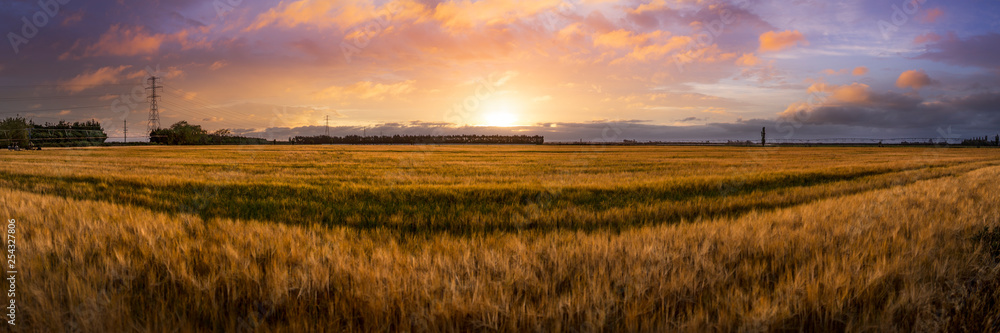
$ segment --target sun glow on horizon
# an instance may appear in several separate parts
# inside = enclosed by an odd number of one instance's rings
[[[485,115],[486,122],[485,126],[502,127],[506,127],[515,126],[515,124],[518,119],[516,115],[512,113],[508,112],[492,112]]]
[[[505,99],[484,105],[482,116],[482,122],[481,126],[500,127],[509,127],[516,126],[519,119],[518,107],[509,99]]]

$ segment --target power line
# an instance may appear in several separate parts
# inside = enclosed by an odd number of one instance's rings
[[[207,109],[215,113],[222,113],[224,116],[236,118],[244,117],[247,115],[234,111],[228,107],[213,105],[209,105],[208,102],[201,102],[192,98],[188,98],[170,90],[165,88],[165,92],[175,97],[177,103],[184,103],[190,106],[188,110],[194,110],[198,108]],[[163,86],[173,89],[180,90],[166,84]]]
[[[42,100],[65,99],[90,98],[95,98],[106,97],[109,95],[115,96],[112,94],[105,93],[107,94],[93,95],[79,95],[67,96],[63,95],[57,96],[34,96],[12,97],[0,97],[0,102],[8,102],[27,101]]]
[[[168,110],[174,111],[194,117],[203,117],[209,115],[220,115],[231,118],[236,118],[245,117],[245,115],[237,114],[233,112],[224,112],[223,109],[211,109],[195,106],[188,102],[186,106],[177,101],[168,100],[163,102],[165,105],[169,106]],[[211,112],[201,111],[203,110],[207,110]]]
[[[33,87],[55,87],[78,86],[94,87],[113,86],[127,86],[136,85],[133,83],[126,84],[122,83],[120,84],[48,84],[26,85],[0,85],[0,87],[7,88]]]
[[[109,107],[109,105],[97,105],[93,106],[89,106],[69,107],[64,108],[46,109],[21,110],[17,111],[8,111],[0,112],[0,114],[23,113],[34,112],[57,111],[67,110],[80,109],[92,108]]]

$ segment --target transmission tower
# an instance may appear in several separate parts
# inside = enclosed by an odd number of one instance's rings
[[[327,115],[326,118],[326,127],[325,134],[328,138],[330,134],[329,131],[329,115]]]
[[[160,97],[157,93],[157,88],[164,88],[161,86],[157,86],[157,81],[158,77],[152,75],[147,81],[149,85],[146,89],[151,91],[149,97],[149,104],[150,108],[147,129],[147,131],[151,136],[153,131],[160,128],[160,125],[158,109],[158,98]]]

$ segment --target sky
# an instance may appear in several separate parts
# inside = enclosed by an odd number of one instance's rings
[[[697,140],[758,140],[763,127],[771,140],[809,140],[839,138],[965,138],[997,135],[1000,126],[1000,2],[992,0],[942,1],[938,0],[844,1],[783,0],[521,1],[502,0],[272,1],[226,0],[118,1],[90,0],[7,0],[0,4],[0,116],[24,115],[37,123],[98,119],[114,141],[123,136],[126,121],[130,138],[145,135],[148,119],[148,76],[158,76],[160,124],[163,128],[183,119],[211,131],[224,128],[240,134],[283,140],[294,135],[330,135],[461,134],[504,134],[545,135],[546,141]]]

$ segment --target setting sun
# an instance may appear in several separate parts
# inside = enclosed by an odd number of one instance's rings
[[[486,124],[484,124],[488,126],[501,127],[505,127],[514,126],[517,120],[517,116],[510,112],[499,111],[486,114]]]
[[[509,95],[505,97],[484,103],[482,110],[482,126],[499,127],[505,127],[516,126],[519,119],[518,113],[519,107]]]

